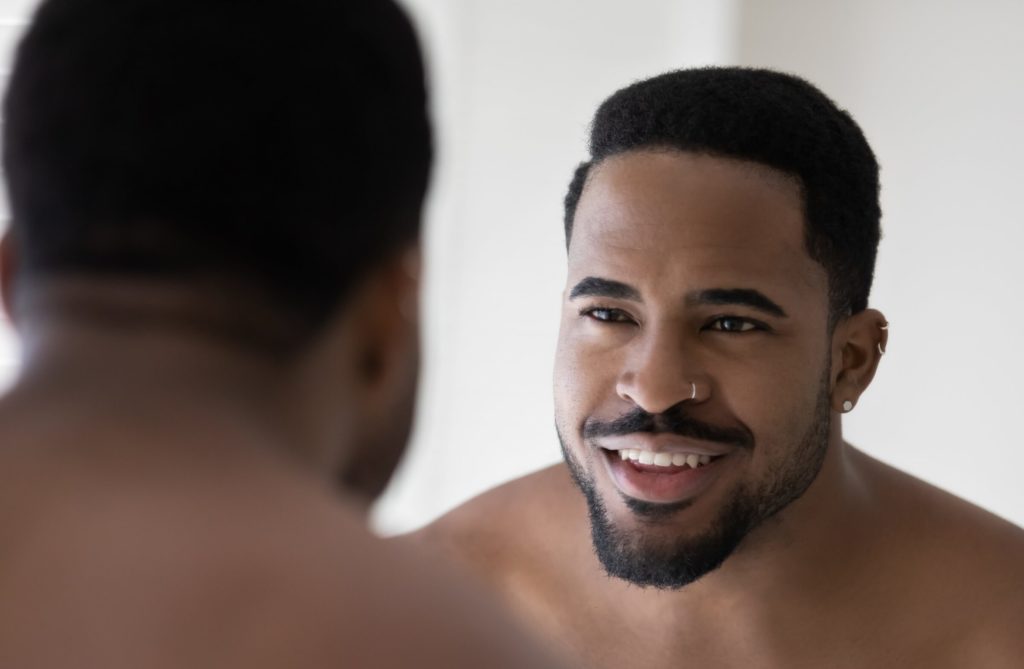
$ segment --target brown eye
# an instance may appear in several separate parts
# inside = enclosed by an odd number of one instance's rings
[[[711,329],[724,332],[735,333],[749,332],[757,329],[761,329],[757,324],[747,319],[735,317],[722,317],[714,321],[711,325]]]
[[[631,321],[628,315],[618,309],[604,308],[598,307],[583,310],[580,314],[597,321],[611,323],[622,323]]]

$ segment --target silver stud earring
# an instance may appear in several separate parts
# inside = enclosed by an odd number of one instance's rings
[[[853,409],[854,405],[852,401],[848,400],[846,400],[845,402],[844,400],[842,407],[844,412],[849,412]]]

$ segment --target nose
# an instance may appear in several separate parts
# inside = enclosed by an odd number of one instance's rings
[[[682,402],[701,401],[699,390],[704,384],[699,383],[700,374],[693,355],[689,353],[682,337],[669,335],[663,332],[647,337],[627,359],[626,363],[617,380],[616,391],[619,397],[652,414],[659,414]]]

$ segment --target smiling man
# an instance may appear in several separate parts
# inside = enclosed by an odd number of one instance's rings
[[[705,69],[669,73],[620,90],[600,106],[592,127],[590,160],[579,167],[565,200],[568,271],[555,373],[556,425],[566,463],[520,479],[471,501],[418,534],[419,538],[444,546],[481,574],[553,641],[594,667],[1018,667],[1024,654],[1024,531],[866,455],[843,441],[841,416],[853,410],[875,375],[887,344],[888,322],[868,302],[879,236],[878,165],[853,119],[805,80],[765,70]]]

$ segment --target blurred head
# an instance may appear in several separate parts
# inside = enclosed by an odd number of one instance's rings
[[[200,325],[260,354],[297,364],[335,335],[341,320],[378,323],[380,332],[367,326],[351,348],[367,384],[402,360],[404,381],[392,383],[380,402],[395,408],[383,423],[352,427],[365,434],[390,435],[372,457],[374,473],[342,473],[362,487],[377,488],[393,466],[410,421],[415,330],[409,319],[385,317],[369,295],[399,303],[416,283],[401,279],[417,246],[431,154],[423,71],[416,39],[407,17],[389,0],[299,0],[285,4],[263,0],[49,0],[41,6],[19,48],[4,105],[3,160],[11,208],[17,292],[54,281],[94,280],[181,287],[224,308]]]
[[[566,459],[589,504],[595,547],[608,573],[645,585],[680,588],[719,566],[755,528],[799,498],[815,481],[837,432],[831,425],[844,400],[856,401],[875,371],[874,344],[883,338],[881,314],[867,308],[879,235],[878,167],[863,135],[850,116],[804,80],[771,71],[713,68],[672,72],[621,89],[601,105],[591,126],[590,159],[579,167],[567,194],[565,222],[569,268],[556,366],[556,423]]]

